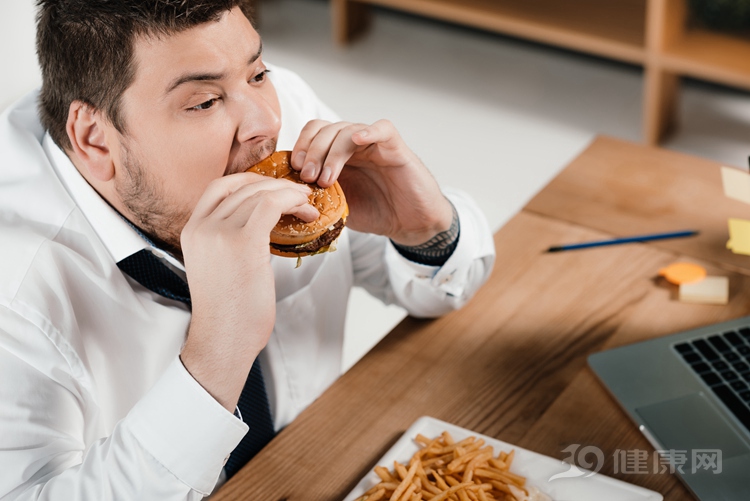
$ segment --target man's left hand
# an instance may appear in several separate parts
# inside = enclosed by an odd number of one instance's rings
[[[451,226],[453,214],[451,205],[442,194],[436,181],[420,160],[406,145],[392,123],[383,119],[370,125],[342,122],[332,123],[314,119],[304,127],[292,153],[292,167],[300,171],[302,180],[325,188],[339,180],[351,211],[346,225],[357,231],[385,235],[400,245],[411,246],[420,245]]]

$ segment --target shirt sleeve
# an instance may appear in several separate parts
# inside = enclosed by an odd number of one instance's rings
[[[135,499],[194,500],[203,498],[213,490],[227,457],[245,434],[248,427],[214,400],[192,377],[177,357],[151,389],[107,435],[86,425],[93,414],[102,412],[86,389],[87,383],[77,381],[76,369],[69,369],[65,346],[42,346],[49,356],[29,358],[23,345],[14,342],[20,329],[37,340],[49,339],[9,310],[0,308],[3,324],[0,328],[0,467],[0,500],[53,500],[66,499],[131,500]],[[8,333],[9,317],[16,336]],[[37,348],[45,343],[36,340]]]
[[[439,267],[424,265],[410,261],[400,255],[387,238],[352,231],[350,235],[355,283],[387,304],[396,304],[406,309],[409,314],[416,317],[430,318],[439,316],[462,307],[488,278],[494,264],[495,252],[491,231],[483,214],[469,196],[457,190],[446,190],[445,194],[456,207],[460,223],[460,234],[457,247],[446,263]]]

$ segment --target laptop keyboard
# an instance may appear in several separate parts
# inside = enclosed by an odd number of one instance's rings
[[[734,331],[730,331],[695,339],[674,345],[674,349],[745,427],[750,431],[750,328],[745,327]]]

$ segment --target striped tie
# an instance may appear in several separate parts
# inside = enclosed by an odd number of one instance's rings
[[[238,471],[274,437],[275,433],[262,372],[257,357],[247,378],[237,406],[243,418],[250,428],[248,432],[231,454],[225,466],[225,470],[229,479]],[[188,284],[166,266],[148,250],[144,249],[116,263],[121,270],[148,289],[162,296],[185,303],[191,308],[191,302]]]

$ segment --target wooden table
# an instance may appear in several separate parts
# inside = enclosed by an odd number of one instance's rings
[[[727,251],[727,218],[750,215],[750,207],[723,197],[718,163],[608,138],[598,138],[496,235],[497,261],[490,280],[464,309],[431,322],[407,318],[281,433],[215,496],[216,500],[244,499],[276,501],[341,500],[418,417],[429,415],[561,460],[568,455],[561,451],[571,444],[593,445],[603,450],[606,460],[601,472],[662,493],[667,501],[691,498],[677,478],[668,474],[615,474],[613,458],[617,450],[653,450],[588,369],[585,358],[595,351],[750,314],[750,259]],[[704,264],[710,273],[730,276],[730,305],[724,306],[682,304],[675,299],[676,291],[656,277],[660,268],[681,259]],[[701,230],[699,237],[550,254],[543,253],[549,245],[685,228]]]

